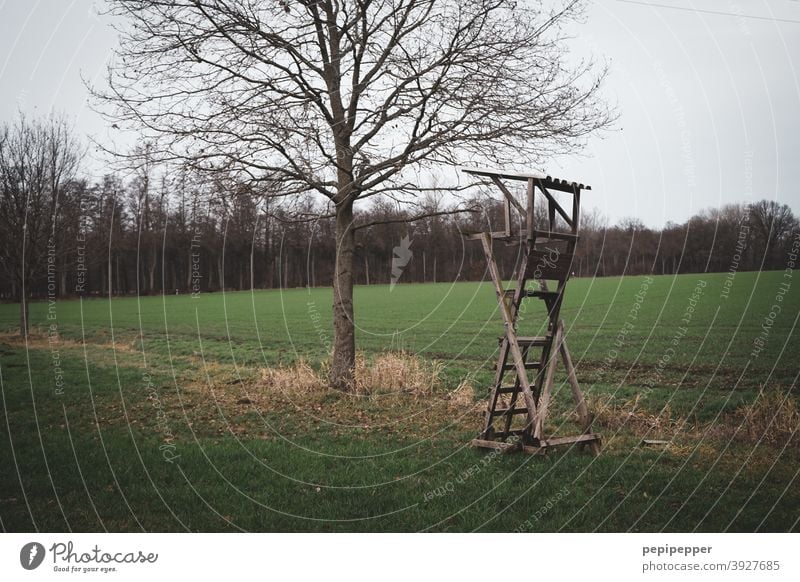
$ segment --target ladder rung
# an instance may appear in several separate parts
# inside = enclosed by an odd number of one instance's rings
[[[540,362],[525,362],[525,370],[535,370],[540,368]],[[512,363],[508,363],[503,366],[503,371],[507,371],[511,370],[516,369],[516,365]]]
[[[557,291],[545,291],[539,290],[527,289],[523,291],[522,297],[531,297],[544,299],[549,298],[556,298],[560,296],[560,293]],[[504,295],[511,297],[515,296],[516,290],[515,288],[512,288],[504,290]]]
[[[522,292],[521,297],[524,298],[537,297],[543,292],[532,290],[527,289]],[[512,288],[504,290],[504,295],[505,297],[513,299],[517,290]],[[554,292],[547,292],[555,296],[558,293]]]
[[[540,366],[538,362],[525,362],[525,370],[538,370]],[[503,372],[516,369],[517,366],[512,362],[510,363],[506,363],[503,367]],[[495,362],[493,367],[497,371],[497,362]]]
[[[489,235],[491,239],[505,241],[515,241],[524,242],[524,239],[517,234],[512,234],[510,235],[504,231],[484,232],[477,232],[463,231],[462,234],[467,240],[481,240],[485,233]]]
[[[557,299],[560,295],[560,293],[556,291],[543,291],[538,290],[534,291],[529,291],[528,296],[534,297],[542,299]]]
[[[521,387],[511,386],[501,387],[496,389],[496,394],[506,394],[521,393],[522,391]],[[531,384],[531,389],[533,389],[535,385]]]
[[[526,407],[516,407],[512,409],[510,408],[499,409],[489,412],[493,416],[515,415],[520,414],[527,414],[528,411]]]
[[[546,336],[518,336],[517,340],[519,347],[532,347],[548,345],[553,340],[551,335]],[[498,343],[502,344],[506,337],[504,336],[498,336]]]
[[[553,240],[576,241],[580,239],[579,235],[569,233],[549,232],[541,232],[536,234],[535,244],[543,244],[549,242]]]
[[[549,345],[552,341],[552,336],[521,336],[517,337],[517,341],[520,346],[539,347],[545,346]]]

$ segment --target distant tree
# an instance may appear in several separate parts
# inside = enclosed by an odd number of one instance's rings
[[[778,243],[790,233],[796,224],[795,218],[790,208],[785,204],[781,204],[773,200],[762,200],[751,205],[750,212],[750,219],[756,235],[763,245],[762,263],[767,267],[773,266],[774,251]]]
[[[81,149],[66,118],[54,114],[44,119],[30,119],[21,113],[15,122],[0,125],[0,237],[0,271],[3,277],[10,281],[20,305],[20,335],[26,338],[29,330],[28,301],[32,284],[36,277],[43,275],[50,259],[53,270],[57,264],[57,255],[62,250],[57,248],[55,228],[60,196],[75,175],[81,158]]]
[[[627,217],[621,219],[618,224],[620,229],[627,232],[631,234],[642,231],[646,230],[646,227],[642,220],[636,217]]]
[[[604,70],[594,75],[594,64],[566,58],[564,25],[580,13],[580,1],[568,0],[554,10],[533,1],[501,0],[191,0],[167,3],[162,0],[109,0],[111,13],[128,21],[120,27],[120,45],[108,76],[108,88],[95,91],[108,115],[118,123],[144,129],[163,159],[183,159],[201,171],[223,171],[243,179],[279,181],[279,190],[268,194],[288,198],[311,190],[328,199],[335,220],[334,349],[330,380],[333,387],[346,390],[354,386],[355,346],[353,296],[355,232],[360,226],[353,209],[356,202],[381,194],[405,201],[430,188],[420,177],[432,163],[456,164],[476,158],[487,164],[535,164],[547,153],[572,150],[587,134],[607,125],[611,116],[597,96]]]
[[[597,207],[582,210],[580,218],[580,238],[576,248],[577,272],[578,276],[590,275],[595,276],[600,275],[601,257],[604,250],[605,238],[608,227],[608,220]]]

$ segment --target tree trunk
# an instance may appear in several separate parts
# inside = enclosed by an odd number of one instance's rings
[[[355,386],[355,334],[353,300],[353,264],[355,244],[355,232],[353,228],[353,204],[349,200],[337,208],[336,221],[336,255],[333,288],[334,350],[329,380],[333,388],[344,391],[352,391]]]
[[[27,338],[29,329],[29,304],[25,293],[20,293],[20,336],[23,338]]]
[[[155,294],[156,290],[155,279],[156,270],[157,266],[157,251],[155,247],[152,253],[151,260],[148,273],[149,277],[149,294]]]

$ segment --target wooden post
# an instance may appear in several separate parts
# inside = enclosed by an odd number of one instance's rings
[[[527,241],[531,241],[535,240],[535,208],[534,203],[535,183],[533,179],[528,179],[527,188],[527,205],[526,228]]]
[[[562,331],[562,340],[560,348],[560,353],[568,376],[568,380],[576,407],[579,423],[585,434],[592,433],[592,418],[590,414],[580,387],[578,383],[576,371],[565,339],[563,333],[563,321],[559,321],[559,327]],[[590,445],[592,452],[597,456],[600,452],[600,447],[599,442],[592,442]]]
[[[538,415],[534,427],[534,437],[540,441],[544,440],[544,422],[547,415],[554,378],[555,370],[561,343],[561,331],[559,327],[556,327],[553,344],[547,355],[546,369],[538,403]]]

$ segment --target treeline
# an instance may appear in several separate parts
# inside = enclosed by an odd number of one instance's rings
[[[199,179],[187,171],[155,179],[144,169],[126,180],[111,174],[96,183],[74,178],[61,186],[53,206],[49,233],[43,241],[46,259],[32,276],[28,296],[35,297],[183,293],[260,288],[327,286],[332,284],[335,250],[334,224],[328,208],[310,198],[295,197],[291,208],[247,186]],[[634,218],[610,226],[596,210],[583,213],[582,234],[574,264],[575,276],[665,274],[784,268],[792,237],[800,233],[798,221],[787,206],[764,200],[750,205],[734,204],[700,213],[682,224],[667,224],[663,229],[650,229]],[[433,216],[411,222],[403,221],[419,214],[416,210],[404,211],[385,201],[359,213],[355,273],[357,284],[469,281],[484,279],[486,267],[480,244],[464,241],[464,231],[501,230],[502,208],[498,200],[475,198],[465,204],[474,211],[452,215],[429,199],[425,211]],[[505,277],[512,275],[517,247],[499,245],[498,258]],[[6,300],[19,300],[18,279],[5,275],[0,282],[0,297]],[[22,252],[10,229],[1,231],[0,246]]]
[[[15,123],[0,125],[0,299],[20,302],[20,330],[27,329],[27,298],[200,292],[332,285],[336,253],[335,209],[309,194],[284,192],[280,183],[242,182],[223,171],[198,173],[187,167],[167,170],[152,163],[147,146],[134,150],[126,177],[111,173],[95,183],[79,176],[82,148],[65,118],[54,115],[41,119],[19,118]],[[698,214],[682,224],[669,224],[659,230],[646,228],[640,221],[628,218],[612,226],[596,211],[585,212],[573,270],[577,276],[660,274],[783,268],[794,237],[800,233],[799,223],[788,206],[765,200],[750,205],[736,204]],[[425,196],[408,209],[386,196],[359,210],[352,226],[357,229],[353,276],[358,284],[471,281],[484,279],[486,266],[480,244],[464,240],[463,233],[503,229],[502,202],[477,189],[471,200]],[[496,254],[503,276],[511,278],[520,247],[496,244]],[[548,218],[543,214],[536,219],[542,227]]]

